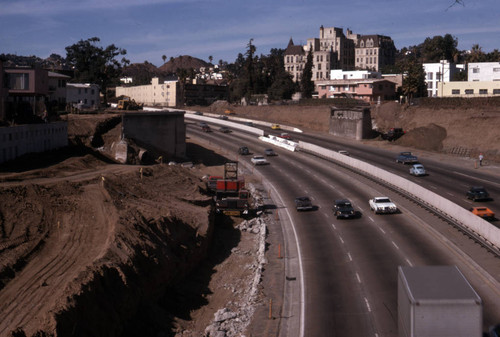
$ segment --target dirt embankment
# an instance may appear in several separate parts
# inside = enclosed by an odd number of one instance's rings
[[[481,152],[491,161],[500,161],[500,106],[488,105],[480,105],[476,107],[444,108],[421,107],[417,105],[408,107],[395,102],[387,102],[379,106],[371,106],[372,125],[381,132],[387,132],[390,128],[399,127],[403,128],[407,133],[394,144],[419,149],[468,156],[475,158]],[[307,131],[328,132],[330,123],[330,106],[307,107],[298,105],[283,105],[281,106],[231,106],[237,116],[262,120],[290,125]],[[223,114],[228,104],[219,103],[209,107],[197,107],[193,109],[202,111]],[[382,141],[379,137],[373,141]]]

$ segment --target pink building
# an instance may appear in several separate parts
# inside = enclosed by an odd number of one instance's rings
[[[394,82],[382,79],[354,79],[350,80],[334,80],[316,81],[317,98],[348,98],[361,99],[367,102],[373,102],[396,99],[396,86]]]

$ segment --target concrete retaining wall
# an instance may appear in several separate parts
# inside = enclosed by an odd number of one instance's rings
[[[0,128],[0,163],[14,159],[25,154],[32,153],[43,152],[60,148],[68,145],[68,134],[66,122],[52,122],[54,123],[36,124],[31,124],[9,127],[4,127]]]
[[[498,249],[500,249],[500,229],[496,227],[462,207],[439,195],[395,174],[386,171],[378,167],[354,158],[340,154],[337,152],[320,147],[316,145],[304,142],[299,142],[299,148],[336,161],[368,174],[383,181],[387,184],[409,193],[415,198],[432,207],[444,213],[451,218],[456,220],[463,226],[474,232],[489,242]]]
[[[162,156],[164,160],[185,158],[186,154],[186,130],[184,120],[184,111],[162,110],[163,111],[133,112],[125,112],[122,117],[123,118],[122,129],[122,138],[130,139],[136,142],[140,146],[144,147]]]

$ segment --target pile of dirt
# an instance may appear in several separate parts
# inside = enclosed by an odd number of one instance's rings
[[[425,150],[428,151],[440,152],[443,148],[443,142],[447,135],[446,129],[442,127],[432,123],[427,126],[418,127],[409,131],[402,137],[395,141],[396,146],[397,145]]]

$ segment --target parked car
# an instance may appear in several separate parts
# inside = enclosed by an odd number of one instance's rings
[[[212,132],[212,128],[211,130],[210,126],[206,125],[207,126],[203,126],[202,129],[203,132]]]
[[[266,156],[277,156],[277,152],[276,154],[272,148],[268,148],[270,149],[265,149],[264,153],[265,153]]]
[[[261,155],[254,155],[251,160],[252,164],[256,165],[254,166],[261,165],[266,165],[270,163],[265,159],[265,157]]]
[[[409,171],[410,175],[419,176],[424,176],[426,175],[426,171],[423,165],[421,164],[414,164],[410,167]]]
[[[219,130],[220,132],[225,133],[229,133],[232,131],[227,127],[220,127]]]
[[[469,209],[472,213],[486,220],[494,220],[495,218],[495,213],[487,207],[473,207]]]
[[[238,149],[238,154],[241,155],[246,155],[250,154],[250,152],[248,148],[249,147],[243,146]]]
[[[357,215],[351,203],[348,199],[338,199],[340,200],[335,200],[334,204],[332,208],[334,215],[338,218],[336,219],[345,218],[353,218]]]
[[[383,134],[382,133],[382,138],[389,141],[394,141],[398,139],[405,134],[405,130],[404,132],[402,128],[391,128],[387,133]]]
[[[276,130],[280,130],[281,128],[279,124],[272,124],[271,127],[271,129]]]
[[[371,199],[370,198],[369,203],[370,208],[375,214],[386,213],[397,213],[398,209],[396,205],[387,197],[375,197]]]
[[[490,198],[489,194],[484,187],[480,186],[472,186],[466,193],[466,197],[474,201],[483,200],[490,200]]]
[[[295,198],[295,202],[296,208],[297,211],[312,210],[313,208],[312,202],[310,198],[306,196],[303,196]]]

